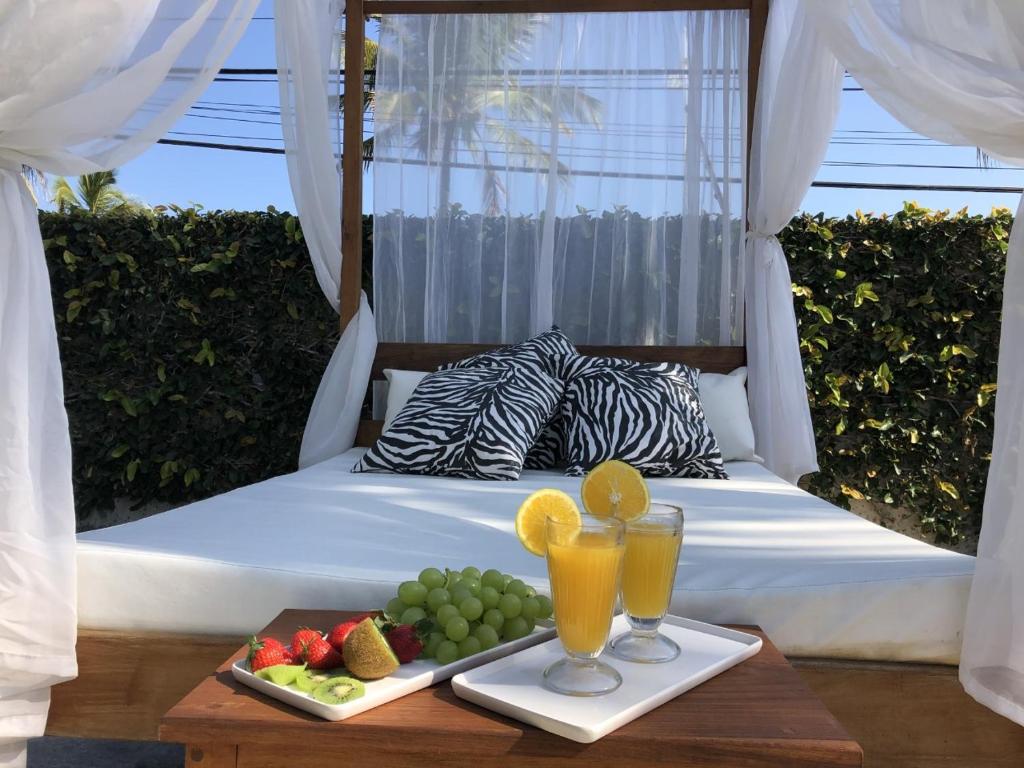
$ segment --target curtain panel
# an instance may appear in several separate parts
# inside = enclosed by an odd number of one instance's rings
[[[305,241],[320,286],[328,302],[338,312],[342,258],[341,241],[341,147],[339,78],[335,75],[343,60],[339,24],[345,5],[337,0],[277,0],[275,7],[275,37],[282,126],[289,178]],[[312,405],[300,446],[299,467],[305,467],[341,453],[353,446],[376,347],[376,330],[369,305],[364,294],[356,317],[345,330],[328,363]],[[362,72],[343,80],[352,87],[362,87]]]
[[[75,524],[71,477],[71,454],[50,288],[34,200],[21,175],[24,166],[51,173],[80,174],[112,168],[138,155],[168,130],[207,86],[247,26],[259,0],[109,0],[105,2],[38,0],[4,5],[0,31],[0,265],[0,627],[0,765],[25,765],[25,739],[43,734],[49,702],[49,686],[75,676],[76,605]]]
[[[813,427],[811,420],[793,304],[792,284],[786,258],[776,236],[796,213],[825,156],[838,113],[843,70],[807,19],[797,0],[775,0],[771,3],[761,60],[752,142],[747,251],[746,316],[748,367],[748,394],[758,453],[772,471],[794,484],[801,475],[818,470]]]
[[[805,11],[839,60],[875,100],[911,129],[945,143],[973,145],[1014,165],[1024,165],[1024,4],[1013,0],[804,0]],[[986,490],[976,570],[969,599],[959,677],[969,695],[994,710],[1024,726],[1024,447],[1024,351],[1018,345],[1024,331],[1024,203],[1018,211],[1007,249],[993,449]]]
[[[746,11],[673,13],[387,16],[382,21],[374,111],[374,304],[381,339],[408,342],[513,342],[557,323],[578,343],[742,345],[747,43]]]

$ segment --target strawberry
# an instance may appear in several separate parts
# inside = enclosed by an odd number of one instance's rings
[[[322,639],[321,633],[315,630],[305,627],[298,630],[293,636],[291,643],[291,650],[293,654],[299,657],[303,657],[305,647],[316,639]]]
[[[306,645],[302,657],[306,661],[308,669],[321,670],[329,670],[343,665],[343,656],[322,637],[318,637]]]
[[[344,642],[348,635],[361,621],[374,615],[373,613],[364,613],[350,619],[335,626],[327,635],[327,640],[339,653],[343,653]]]
[[[385,636],[396,656],[402,664],[408,663],[416,659],[422,651],[424,646],[415,626],[407,624],[396,626],[385,632]]]
[[[250,649],[247,658],[251,671],[255,672],[266,667],[296,663],[294,656],[279,642],[270,638],[259,640],[254,636],[249,639]]]

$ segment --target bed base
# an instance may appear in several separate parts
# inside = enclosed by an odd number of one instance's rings
[[[1024,729],[981,706],[964,693],[957,680],[955,667],[902,663],[793,659],[793,666],[863,748],[868,768],[932,768],[946,766],[969,766],[973,768],[1020,768],[1024,748]],[[47,733],[51,735],[155,741],[160,717],[243,643],[240,637],[154,633],[121,633],[82,629],[78,643],[80,677],[54,688]]]

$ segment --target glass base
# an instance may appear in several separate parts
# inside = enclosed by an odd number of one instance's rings
[[[543,685],[549,689],[560,694],[585,697],[605,695],[618,689],[622,682],[621,675],[612,667],[596,659],[581,659],[566,657],[548,666],[543,673]]]
[[[660,633],[648,634],[639,634],[631,631],[622,634],[611,641],[609,648],[612,654],[618,658],[631,662],[644,663],[663,663],[671,661],[678,657],[681,651],[677,643]]]

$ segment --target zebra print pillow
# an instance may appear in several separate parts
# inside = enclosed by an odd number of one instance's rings
[[[440,369],[492,367],[499,366],[525,366],[536,372],[540,371],[555,379],[564,379],[564,367],[580,356],[572,342],[556,325],[520,344],[488,351],[444,366]],[[559,465],[563,460],[565,449],[565,428],[560,409],[556,409],[532,446],[525,460],[525,467],[532,469],[548,469]]]
[[[419,384],[405,406],[376,443],[353,468],[352,472],[386,472],[439,475],[489,480],[514,480],[519,478],[529,448],[558,405],[562,392],[562,382],[525,367],[487,368],[442,370],[428,375]]]
[[[581,475],[602,461],[615,458],[627,462],[647,476],[666,476],[727,479],[717,442],[705,419],[697,391],[698,371],[685,365],[638,363],[608,358],[580,358],[569,365],[562,410],[567,427],[567,475]]]

